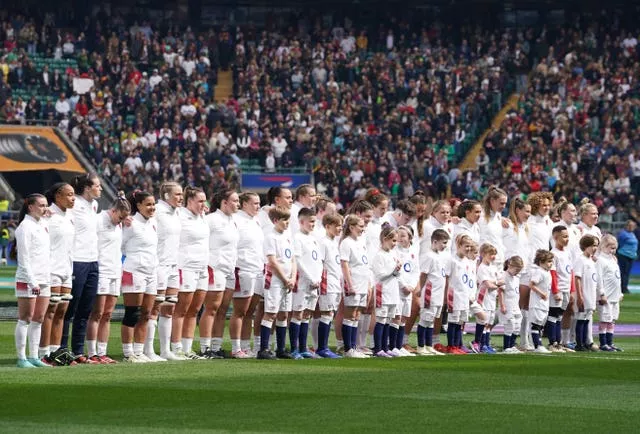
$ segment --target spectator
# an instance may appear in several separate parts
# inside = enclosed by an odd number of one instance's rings
[[[638,240],[635,234],[635,231],[638,225],[632,220],[628,220],[624,228],[619,232],[617,237],[618,241],[618,247],[617,256],[621,274],[622,290],[623,293],[628,293],[629,291],[628,287],[631,270],[633,263],[638,258]]]

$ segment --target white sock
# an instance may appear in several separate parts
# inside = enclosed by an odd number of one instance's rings
[[[49,346],[45,346],[47,347],[39,347],[38,354],[39,358],[42,358],[49,355]]]
[[[123,353],[124,357],[131,357],[134,355],[133,344],[131,343],[124,343],[123,345],[122,343]]]
[[[187,353],[187,354],[192,352],[192,346],[193,338],[182,338],[182,348],[185,353]]]
[[[594,320],[590,319],[587,324],[587,340],[586,344],[590,344],[594,343],[593,336],[593,321]]]
[[[208,350],[211,346],[211,338],[207,337],[200,337],[199,342],[200,340],[200,351],[203,353]]]
[[[170,345],[171,351],[174,353],[181,351],[182,351],[182,343],[180,342],[176,342],[178,343],[171,342]]]
[[[368,335],[368,331],[371,319],[371,315],[367,314],[362,314],[357,324],[358,329],[356,343],[358,348],[367,346],[366,340]]]
[[[211,340],[211,347],[212,351],[219,351],[221,348],[223,342],[223,338],[219,337],[213,337]]]
[[[250,340],[241,340],[240,343],[241,349],[246,352],[251,350],[251,347]]]
[[[528,310],[521,310],[522,318],[520,332],[521,341],[521,345],[525,347],[530,345],[531,340],[529,339],[530,333],[530,325],[528,315]]]
[[[571,329],[563,329],[561,330],[562,344],[565,345],[569,343]]]
[[[97,355],[100,356],[106,356],[107,352],[107,348],[108,344],[107,342],[98,342],[97,345]]]
[[[142,354],[143,354],[144,348],[144,343],[133,342],[133,349],[134,355],[138,356]]]
[[[259,335],[254,335],[254,349],[258,350],[260,349],[261,341],[261,336]]]
[[[50,354],[58,350],[61,347],[58,345],[49,345],[49,354]]]
[[[29,325],[26,321],[18,320],[16,325],[15,332],[15,341],[17,356],[19,360],[26,360],[26,350],[28,330]]]
[[[29,343],[29,358],[38,358],[38,352],[39,344],[41,336],[42,323],[33,321],[28,324],[28,329],[27,331]]]
[[[170,352],[170,343],[172,322],[172,318],[168,317],[160,316],[158,319],[158,331],[160,346],[161,355]]]
[[[312,318],[311,321],[310,325],[312,337],[313,345],[314,345],[314,349],[317,349],[319,347],[318,338],[318,326],[320,321],[319,318]]]
[[[344,348],[344,344],[343,340],[337,340],[336,343],[336,348],[339,349]]]
[[[95,340],[88,340],[86,341],[87,347],[87,357],[91,357],[97,354],[97,348],[96,350],[97,341]]]
[[[576,340],[576,336],[575,332],[577,323],[577,320],[576,315],[572,315],[571,320],[569,341],[570,342],[575,342]]]
[[[144,345],[144,354],[154,354],[155,352],[154,347],[155,335],[157,324],[157,320],[149,320],[147,324],[147,334]]]
[[[241,350],[241,343],[240,339],[233,339],[231,340],[232,346],[232,352],[237,352]]]
[[[405,329],[405,334],[403,336],[403,346],[408,344],[409,337]],[[401,325],[401,327],[404,327],[404,325]]]

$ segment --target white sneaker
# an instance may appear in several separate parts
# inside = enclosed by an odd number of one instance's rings
[[[356,358],[358,359],[369,358],[363,354],[352,348],[346,352],[345,351],[344,357],[347,358]]]
[[[189,360],[189,359],[186,354],[183,350],[179,350],[173,353],[177,358],[178,356],[178,360],[184,361],[185,360]]]
[[[396,357],[405,357],[405,356],[399,349],[395,348],[389,351]]]
[[[143,363],[134,355],[131,356],[123,358],[123,363]]]
[[[150,362],[165,362],[168,360],[154,353],[147,353],[144,355],[152,361]]]
[[[426,346],[425,349],[432,355],[440,356],[444,356],[445,354],[436,350],[434,347],[430,346]]]
[[[522,352],[515,347],[510,347],[503,351],[504,354],[521,354]]]
[[[184,355],[187,359],[194,360],[205,360],[205,357],[203,357],[194,352],[188,352],[190,353],[185,353]]]
[[[534,352],[537,353],[543,354],[552,353],[547,348],[542,345],[539,345],[538,347],[534,349]]]
[[[416,354],[411,353],[405,349],[404,348],[400,348],[399,351],[402,355],[404,357],[416,357]]]
[[[250,349],[243,350],[243,351],[248,357],[249,358],[256,358],[257,356],[257,355],[253,350],[249,348]]]
[[[146,354],[144,354],[135,355],[135,356],[139,361],[140,359],[140,363],[149,363],[153,362],[153,360],[145,355]]]
[[[365,346],[366,347],[361,347],[357,348],[357,351],[365,355],[369,356],[373,355],[373,351],[369,348]]]
[[[417,347],[416,352],[417,355],[420,356],[430,356],[432,355],[426,348],[428,347]]]
[[[169,353],[163,353],[159,356],[165,360],[170,361],[182,361],[187,359],[184,357],[180,357],[172,352],[167,352]]]
[[[238,350],[240,351],[233,352],[231,353],[231,357],[237,359],[247,359],[251,358],[250,356],[246,354],[243,350]]]
[[[357,354],[358,354],[361,356],[357,358],[362,358],[366,359],[367,358],[371,358],[371,355],[370,355],[359,350],[355,350]]]

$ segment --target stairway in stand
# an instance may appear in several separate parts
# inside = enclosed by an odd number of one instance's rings
[[[225,71],[219,68],[218,73],[218,81],[215,87],[215,102],[225,102],[233,96],[233,74],[231,69]]]

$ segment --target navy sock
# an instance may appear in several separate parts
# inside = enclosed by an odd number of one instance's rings
[[[606,337],[606,333],[599,333],[599,342],[601,347],[607,345]]]
[[[584,321],[582,320],[577,320],[576,323],[576,331],[575,329],[576,337],[576,346],[580,348],[584,347],[583,337],[583,333],[582,331],[584,327]]]
[[[491,345],[491,333],[489,330],[486,334],[486,345],[490,347]]]
[[[330,331],[330,324],[326,324],[319,320],[318,327],[318,344],[319,348],[316,350],[318,351],[327,349],[328,339]]]
[[[390,325],[388,324],[384,324],[382,339],[382,350],[387,351],[389,350],[389,337],[391,332],[390,329]],[[396,333],[397,333],[397,329],[393,329]]]
[[[291,321],[289,325],[289,330],[290,348],[292,352],[298,350],[298,343],[300,332],[301,324],[298,323],[298,324]]]
[[[452,347],[455,346],[455,328],[456,324],[452,323],[448,323],[447,334],[447,338],[448,346]]]
[[[271,333],[271,327],[267,327],[263,325],[261,325],[260,334],[260,349],[261,351],[268,350],[269,346],[269,342]]]
[[[559,345],[562,341],[562,318],[559,318],[556,323],[555,328],[555,340]]]
[[[606,335],[606,344],[610,346],[614,345],[613,344],[613,333],[607,332]]]
[[[400,326],[396,337],[396,341],[395,348],[401,349],[403,346],[403,342],[405,334],[405,328],[404,326]]]
[[[285,351],[287,347],[285,347],[287,327],[285,325],[284,327],[276,326],[276,341],[277,351]]]
[[[516,346],[517,336],[518,335],[512,334],[511,337],[510,346],[512,347]]]
[[[555,323],[550,322],[552,321],[548,321],[545,325],[545,332],[547,337],[549,341],[549,345],[551,345],[554,343],[555,335]]]
[[[357,348],[357,336],[358,330],[357,321],[354,321],[356,325],[356,326],[351,327],[351,348]]]
[[[420,325],[418,325],[417,331],[417,335],[418,347],[423,347],[425,346],[426,338],[426,328]]]
[[[541,343],[539,330],[533,330],[532,333],[532,338],[535,349],[539,347]]]
[[[511,336],[505,334],[503,337],[503,349],[505,350],[511,347],[511,343],[510,345],[511,340]]]
[[[432,347],[433,345],[433,327],[427,327],[425,333],[425,345],[429,347]]]
[[[385,343],[387,347],[385,350],[394,349],[396,344],[397,337],[399,330],[394,327],[390,326],[392,325],[387,325],[388,329],[388,341],[387,341],[383,343],[383,349]]]
[[[584,322],[582,332],[582,339],[584,343],[584,345],[588,346],[593,343],[592,342],[588,342],[588,329],[590,325],[588,320],[584,320]]]
[[[462,336],[462,325],[460,324],[456,324],[455,331],[456,329],[455,333],[456,339],[455,338],[456,344],[456,346],[460,347],[463,345]]]
[[[383,336],[384,324],[377,322],[376,322],[374,330],[374,353],[375,353],[379,352],[382,348],[382,342]]]
[[[309,326],[309,322],[304,322],[300,323],[299,334],[299,350],[303,352],[308,351],[307,344]]]
[[[484,328],[486,327],[482,324],[480,324],[476,323],[475,330],[475,337],[474,341],[482,346],[483,342]]]
[[[344,348],[345,352],[351,349],[352,348],[351,343],[351,333],[352,327],[348,325],[347,325],[343,322],[342,328],[343,340]]]

